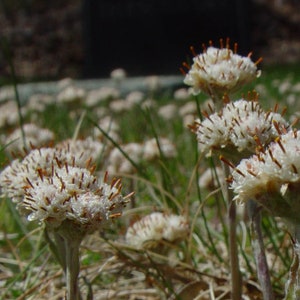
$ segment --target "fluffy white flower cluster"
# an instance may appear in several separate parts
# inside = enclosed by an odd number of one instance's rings
[[[31,147],[40,147],[45,146],[54,140],[54,133],[48,129],[39,127],[33,123],[23,124],[24,135],[25,133],[26,149],[28,149]],[[24,150],[24,146],[22,138],[22,133],[20,128],[15,130],[6,138],[3,144],[8,145],[5,151],[10,152],[20,151]]]
[[[170,140],[166,138],[160,137],[157,144],[157,140],[155,138],[147,140],[143,143],[129,143],[122,146],[122,150],[127,154],[132,161],[138,164],[142,161],[153,161],[160,158],[162,156],[165,158],[172,158],[176,156],[177,152],[174,144]],[[123,173],[131,174],[136,172],[135,166],[130,162],[118,148],[115,148],[111,150],[108,160],[108,164],[107,168],[108,172],[112,174]]]
[[[92,174],[93,168],[89,169],[83,166],[76,165],[76,157],[66,151],[61,151],[54,148],[43,148],[32,150],[22,161],[15,160],[1,172],[0,179],[1,193],[10,198],[17,203],[17,207],[21,213],[27,216],[29,221],[36,220],[43,221],[51,228],[60,226],[65,221],[72,221],[82,232],[91,232],[99,227],[104,222],[114,217],[119,216],[130,195],[123,197],[121,194],[122,185],[120,180],[113,180],[111,184],[107,184],[107,175],[100,184],[97,177]]]
[[[151,161],[156,159],[160,157],[162,155],[167,158],[171,158],[176,157],[177,153],[175,146],[169,139],[162,137],[158,139],[158,141],[154,138],[148,140],[144,142],[143,147],[144,151],[143,152],[143,159],[147,161]]]
[[[33,183],[40,175],[41,171],[45,177],[52,173],[52,165],[56,164],[59,160],[57,158],[57,154],[54,148],[42,148],[33,150],[22,160],[15,159],[12,163],[5,168],[0,174],[0,181],[1,191],[2,195],[6,196],[16,203],[19,203],[22,199],[24,195],[24,187],[28,185],[28,180]]]
[[[264,150],[248,159],[243,159],[237,167],[232,171],[232,182],[231,186],[236,194],[235,199],[243,203],[250,199],[255,199],[274,214],[283,217],[290,219],[299,219],[300,199],[299,200],[300,166],[300,131],[290,131],[279,137]]]
[[[0,109],[2,113],[0,115],[0,128],[10,127],[13,126],[17,126],[19,123],[19,114],[17,105],[15,101],[14,100],[10,100],[4,103],[0,103]],[[27,111],[27,108],[23,107],[22,106],[21,111],[22,115],[25,115]]]
[[[197,136],[200,151],[204,153],[216,149],[221,150],[228,146],[234,146],[239,152],[247,150],[247,151],[254,152],[256,147],[260,144],[265,145],[279,135],[278,130],[288,129],[289,125],[279,113],[271,112],[265,112],[257,102],[242,99],[237,101],[228,103],[219,113],[215,113],[205,118],[202,122],[196,120],[194,129]]]
[[[92,137],[88,137],[84,139],[78,139],[74,140],[70,139],[65,140],[57,144],[55,148],[60,152],[60,156],[64,155],[70,157],[76,157],[76,166],[85,166],[89,159],[91,163],[95,163],[98,158],[99,158],[101,154],[104,154],[105,148],[104,144],[98,140],[94,140]]]
[[[187,221],[185,217],[172,214],[168,214],[159,212],[155,212],[144,217],[129,227],[126,233],[126,239],[127,243],[139,249],[146,248],[155,248],[159,243],[164,241],[173,242],[179,241],[184,239],[187,235],[189,231],[189,226]]]
[[[101,87],[101,88],[89,91],[86,98],[85,103],[88,107],[93,107],[98,105],[101,103],[110,99],[114,99],[119,97],[121,95],[120,94],[119,90],[113,87]]]
[[[231,93],[235,91],[245,84],[250,82],[260,75],[260,71],[257,70],[257,63],[253,63],[249,56],[247,57],[240,56],[227,47],[221,49],[210,46],[202,54],[196,55],[193,59],[193,63],[183,82],[192,87],[194,94],[198,94],[202,91],[209,95],[217,95],[221,96],[225,93]]]
[[[82,231],[88,233],[100,228],[104,223],[112,218],[120,216],[123,209],[127,202],[126,198],[120,194],[122,186],[120,180],[116,180],[108,185],[106,176],[100,184],[97,179],[88,169],[67,166],[60,168],[55,168],[53,176],[45,178],[41,176],[35,181],[29,184],[25,189],[25,199],[18,204],[21,211],[29,211],[28,220],[32,221],[35,220],[43,221],[49,226],[55,228],[59,226],[65,221],[70,221]]]
[[[86,92],[84,89],[71,85],[69,85],[63,89],[57,96],[57,102],[59,103],[63,103],[70,104],[77,103],[83,101],[83,98],[84,100],[86,96]]]

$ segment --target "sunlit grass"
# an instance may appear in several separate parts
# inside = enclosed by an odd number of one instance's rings
[[[174,102],[180,108],[185,104],[196,100],[192,96],[184,101],[174,100],[169,91],[162,96],[157,95],[154,99],[155,105],[145,109],[142,105],[136,105],[127,111],[119,113],[107,110],[107,114],[119,124],[119,132],[122,142],[115,141],[108,136],[105,140],[106,145],[122,148],[122,144],[133,142],[141,143],[150,138],[168,137],[176,147],[177,157],[167,159],[163,154],[154,162],[141,161],[136,164],[136,174],[122,174],[124,187],[128,191],[135,190],[135,199],[125,212],[123,217],[106,230],[87,237],[81,248],[82,256],[82,269],[80,283],[86,295],[91,295],[91,286],[94,291],[94,299],[129,299],[130,292],[146,296],[142,299],[167,299],[172,296],[179,300],[178,286],[182,287],[192,282],[199,282],[197,289],[209,290],[210,283],[215,287],[216,295],[221,295],[224,291],[224,299],[229,296],[225,289],[228,285],[228,232],[226,214],[226,208],[220,186],[213,189],[200,188],[197,183],[202,173],[210,167],[215,174],[215,166],[219,165],[218,159],[199,156],[195,137],[184,124],[180,115],[167,120],[158,115],[159,107]],[[50,253],[43,236],[42,225],[29,223],[19,216],[14,204],[8,199],[0,199],[0,246],[1,250],[0,299],[63,299],[61,272],[59,267]],[[168,211],[173,213],[186,215],[190,224],[190,232],[184,241],[177,245],[165,245],[171,251],[167,254],[133,249],[123,242],[127,226],[142,216],[153,211]],[[94,109],[86,108],[84,103],[74,105],[50,104],[42,113],[30,112],[24,116],[26,122],[33,121],[44,127],[52,130],[56,135],[54,143],[68,138],[72,138],[83,109],[86,113],[77,136],[81,138],[92,135],[100,118]],[[278,298],[282,297],[283,290],[291,260],[290,246],[291,240],[285,229],[284,225],[267,214],[263,214],[263,227],[265,244],[270,267],[273,285]],[[281,107],[287,105],[286,98],[290,95],[300,98],[300,94],[291,89],[300,81],[300,76],[295,74],[295,68],[268,68],[257,81],[244,92],[259,87],[260,99],[264,107],[273,106],[278,100]],[[245,293],[249,295],[260,294],[257,285],[256,272],[249,237],[249,227],[242,212],[239,216],[238,231],[240,256]],[[0,154],[2,168],[12,159],[3,149]],[[282,92],[279,85],[287,80],[292,86]],[[297,102],[293,107],[288,109],[287,114],[295,113],[300,106]],[[197,99],[200,106],[207,98],[201,94]],[[3,128],[1,134],[7,134],[13,128]],[[105,161],[101,161],[98,166],[106,166]],[[103,103],[104,107],[108,108],[109,103]],[[197,111],[193,114],[197,117]]]

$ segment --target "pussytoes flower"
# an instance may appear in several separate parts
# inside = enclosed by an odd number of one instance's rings
[[[185,63],[189,70],[184,79],[184,83],[193,88],[193,93],[198,95],[201,91],[211,96],[216,96],[220,98],[225,94],[233,93],[246,84],[253,81],[256,77],[260,76],[260,71],[257,70],[257,64],[261,61],[259,60],[255,63],[250,59],[251,53],[245,57],[237,54],[237,44],[235,44],[234,50],[231,50],[229,46],[229,40],[226,41],[226,47],[223,47],[223,41],[220,40],[221,48],[213,47],[211,42],[208,48],[204,47],[204,52],[198,55],[194,53],[193,63],[190,67]]]
[[[187,235],[189,231],[189,225],[185,217],[177,215],[158,212],[154,212],[144,217],[129,227],[126,233],[126,239],[127,243],[139,249],[146,248],[154,248],[164,241],[167,241],[172,243],[178,241],[183,240]]]
[[[117,69],[112,70],[110,74],[110,77],[115,80],[121,80],[125,78],[126,78],[127,75],[125,70],[121,68],[117,68]]]
[[[128,174],[132,174],[136,172],[136,168],[135,167],[124,155],[120,150],[119,148],[113,148],[109,154],[108,163],[107,169],[110,174],[124,173]],[[141,161],[143,152],[143,145],[139,143],[135,143],[134,142],[122,145],[122,149],[128,156],[131,160],[138,164]]]
[[[111,184],[107,184],[107,175],[99,184],[98,179],[88,169],[68,166],[62,167],[54,167],[52,176],[46,177],[42,175],[36,180],[32,182],[28,180],[28,184],[25,188],[25,196],[23,201],[19,202],[18,209],[25,214],[27,213],[28,220],[32,221],[36,220],[45,222],[46,225],[51,228],[57,228],[64,222],[71,222],[81,231],[87,233],[92,232],[100,228],[107,221],[120,216],[127,202],[127,197],[123,197],[121,194],[122,185],[120,180],[113,180]]]
[[[91,163],[95,163],[105,149],[104,144],[98,140],[94,140],[92,137],[88,137],[84,139],[75,139],[77,140],[69,139],[65,140],[61,142],[56,145],[56,149],[61,152],[62,155],[64,155],[75,158],[77,166],[85,166],[85,165],[89,159]]]
[[[54,140],[55,136],[53,132],[46,128],[42,128],[38,126],[33,123],[23,124],[23,129],[25,136],[26,145],[25,146],[27,150],[31,147],[40,147],[45,146]],[[6,152],[11,152],[22,151],[24,147],[22,136],[22,132],[20,128],[14,130],[10,135],[6,137],[4,143],[8,145],[6,148]]]
[[[57,102],[60,103],[71,104],[81,102],[85,99],[86,95],[86,91],[83,89],[72,85],[68,85],[67,87],[60,92],[59,93],[57,96]]]
[[[39,174],[42,170],[44,176],[48,175],[52,173],[52,166],[57,162],[55,158],[56,156],[56,152],[54,148],[43,148],[31,150],[29,154],[22,159],[23,160],[16,159],[9,165],[0,173],[0,180],[1,194],[10,198],[12,201],[17,203],[21,201],[24,195],[24,187],[28,185],[28,179],[32,182],[36,180],[40,176]]]
[[[98,89],[95,89],[88,92],[86,98],[85,103],[88,107],[92,107],[96,106],[101,103],[105,101],[110,99],[114,99],[118,98],[120,94],[119,90],[113,87],[109,87],[105,86]]]
[[[144,142],[143,153],[143,157],[146,161],[150,161],[158,158],[162,155],[166,158],[170,158],[174,157],[178,154],[174,145],[169,139],[163,137],[159,137],[157,141],[155,138],[153,138]]]
[[[72,222],[76,225],[78,229],[85,233],[91,232],[102,226],[106,222],[120,215],[130,195],[123,197],[121,193],[122,185],[120,180],[114,179],[109,185],[107,173],[101,182],[93,173],[93,167],[90,169],[69,164],[67,160],[61,162],[56,156],[56,149],[50,148],[34,149],[22,160],[15,160],[0,174],[0,179],[2,194],[7,196],[17,203],[17,207],[21,214],[26,215],[29,221],[38,221],[43,222],[50,228],[56,228],[62,225],[63,222]]]
[[[232,172],[232,180],[231,187],[236,194],[235,199],[242,203],[252,199],[257,201],[276,216],[280,216],[292,221],[300,221],[299,213],[300,205],[300,145],[300,131],[289,131],[279,137],[264,150],[257,154],[247,159],[243,159]]]
[[[222,110],[218,113],[207,114],[203,121],[198,120],[192,128],[197,136],[200,152],[207,153],[210,151],[229,152],[233,148],[240,152],[246,151],[254,154],[256,147],[267,144],[273,140],[279,135],[279,131],[288,129],[289,125],[285,119],[279,113],[270,111],[266,112],[262,109],[258,102],[241,99],[235,102],[231,102],[224,106]]]

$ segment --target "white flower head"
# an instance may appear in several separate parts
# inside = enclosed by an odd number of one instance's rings
[[[178,107],[177,105],[173,103],[170,103],[160,107],[158,111],[158,115],[162,117],[163,119],[167,120],[171,120],[178,116]]]
[[[279,137],[269,145],[267,149],[263,150],[257,155],[252,156],[251,158],[242,160],[238,166],[232,171],[232,182],[231,186],[236,194],[235,199],[240,202],[244,202],[250,199],[256,200],[275,215],[287,218],[293,220],[299,220],[300,198],[299,199],[300,167],[300,131],[290,131]]]
[[[53,141],[55,136],[53,132],[46,128],[42,128],[32,123],[22,125],[25,136],[26,146],[25,144],[27,150],[33,147],[35,148],[45,146]],[[9,152],[19,152],[24,150],[24,145],[22,137],[22,132],[20,128],[13,131],[5,140],[5,144],[7,144],[6,151]]]
[[[0,103],[3,103],[10,100],[13,100],[15,96],[14,90],[13,86],[2,86],[0,89]]]
[[[89,160],[91,163],[95,163],[100,156],[104,150],[104,144],[98,140],[94,140],[92,137],[88,137],[85,139],[78,139],[74,140],[70,139],[65,140],[56,145],[56,148],[58,153],[57,156],[64,160],[63,156],[66,156],[68,162],[74,159],[76,165],[84,167]]]
[[[147,76],[144,81],[145,86],[151,91],[155,91],[159,89],[161,82],[160,84],[160,80],[159,77],[155,75],[150,75],[152,76]]]
[[[118,113],[129,111],[130,111],[133,105],[134,104],[130,103],[123,99],[118,99],[110,102],[109,107],[111,111]]]
[[[86,95],[86,91],[84,89],[71,85],[69,85],[63,89],[57,96],[57,99],[58,103],[74,103],[81,102],[85,99]]]
[[[197,120],[195,122],[195,127],[190,127],[195,133],[197,137],[198,143],[198,147],[200,152],[207,153],[211,150],[217,148],[225,148],[228,142],[229,130],[230,125],[226,121],[220,114],[216,113],[206,117],[203,121]]]
[[[189,225],[185,217],[177,215],[169,214],[159,212],[155,212],[144,217],[129,227],[126,233],[126,239],[127,243],[139,249],[146,248],[152,248],[157,246],[160,242],[167,241],[172,243],[179,241],[184,240],[189,232]]]
[[[136,170],[132,163],[130,162],[118,148],[113,148],[110,153],[109,156],[108,161],[108,165],[107,169],[110,174],[116,174],[121,173],[132,174],[136,172]],[[143,152],[143,145],[138,143],[129,143],[122,146],[122,150],[128,155],[131,160],[138,164],[141,161]]]
[[[206,114],[206,118],[202,121],[195,121],[195,127],[191,126],[192,130],[194,130],[197,136],[200,151],[206,153],[212,150],[220,150],[234,147],[239,152],[246,151],[254,153],[257,146],[262,146],[267,144],[273,140],[279,135],[281,131],[287,130],[289,126],[288,122],[278,113],[274,112],[265,112],[256,101],[249,101],[242,99],[237,101],[228,103],[222,110],[220,113],[214,113],[210,115]]]
[[[42,148],[33,150],[22,160],[15,160],[0,173],[0,183],[2,195],[10,197],[12,201],[17,203],[17,207],[21,214],[26,215],[29,221],[38,221],[43,222],[50,228],[57,228],[64,224],[71,222],[75,226],[84,233],[91,232],[102,226],[103,223],[108,221],[121,215],[121,213],[131,194],[123,197],[121,193],[122,185],[120,179],[113,179],[109,185],[107,172],[100,183],[98,179],[93,173],[95,167],[79,167],[75,165],[75,160],[70,158],[66,153],[53,148]]]
[[[74,222],[79,223],[81,227],[83,227],[86,232],[92,232],[102,227],[104,224],[113,219],[121,216],[123,210],[126,205],[131,194],[123,197],[121,193],[122,185],[120,179],[115,179],[109,184],[107,183],[107,179],[105,176],[100,186],[98,183],[97,189],[93,189],[80,194],[76,197],[72,198],[70,203],[72,210],[72,212],[68,214],[68,218],[74,220]]]
[[[225,182],[225,175],[223,169],[220,167],[216,167],[215,169],[209,168],[208,168],[203,172],[202,172],[200,177],[199,178],[198,184],[200,188],[204,188],[212,190],[218,188],[220,184],[226,183]]]
[[[180,107],[179,112],[180,116],[184,117],[185,115],[192,114],[197,114],[198,110],[197,112],[197,106],[195,102],[187,102],[187,103]]]
[[[204,47],[204,53],[197,55],[193,58],[193,63],[185,77],[184,83],[192,87],[193,87],[193,94],[199,94],[201,91],[211,96],[216,95],[220,97],[226,93],[228,94],[236,91],[243,85],[252,81],[261,74],[257,69],[257,64],[261,61],[259,60],[253,64],[249,54],[246,58],[237,54],[237,48],[236,44],[233,52],[229,47],[229,40],[226,41],[226,48],[223,47],[223,42],[221,39],[221,48],[216,48],[211,45],[207,48]]]
[[[45,94],[33,94],[29,99],[27,103],[26,102],[26,107],[29,111],[42,112],[43,112],[48,105],[55,103],[55,99],[54,96]]]
[[[54,227],[58,227],[65,220],[67,211],[69,210],[69,202],[72,196],[68,192],[67,190],[62,187],[60,183],[57,186],[58,180],[54,183],[47,178],[45,178],[42,180],[30,181],[30,185],[25,190],[25,195],[24,200],[18,203],[17,207],[22,214],[27,215],[27,219],[30,221],[41,221],[45,222],[47,226]]]
[[[120,143],[119,130],[120,128],[118,123],[109,116],[104,116],[106,117],[101,117],[98,123],[98,125],[99,126],[94,128],[93,135],[99,140],[104,143],[104,142],[106,138],[105,136],[99,128],[97,128],[99,127],[110,137],[115,141],[119,141]]]
[[[71,221],[82,231],[86,233],[92,232],[100,228],[106,222],[121,215],[130,195],[123,197],[121,193],[122,185],[120,179],[114,179],[111,184],[107,184],[107,173],[104,177],[103,181],[99,183],[97,178],[87,168],[80,168],[66,165],[62,167],[57,166],[53,168],[53,175],[46,177],[42,175],[34,181],[27,180],[29,184],[25,189],[25,196],[23,201],[19,202],[18,207],[20,211],[26,214],[29,221],[37,220],[44,222],[51,228],[57,228],[65,221]]]
[[[125,100],[131,104],[138,104],[142,102],[144,100],[145,96],[143,92],[139,91],[133,91],[129,93],[126,96]]]
[[[240,152],[246,149],[252,152],[254,152],[257,145],[257,139],[262,146],[267,144],[279,135],[277,127],[287,129],[289,126],[288,122],[278,113],[272,112],[265,112],[256,101],[247,101],[242,99],[228,104],[223,108],[223,116],[226,121],[231,123],[230,134],[230,141]]]
[[[71,78],[68,77],[64,78],[58,81],[57,84],[58,88],[60,91],[63,90],[69,86],[73,86],[74,84],[74,80]]]
[[[186,88],[180,88],[174,91],[174,99],[179,100],[185,100],[189,98],[190,96],[189,90]]]
[[[122,79],[126,78],[127,74],[125,70],[121,68],[117,68],[113,70],[112,70],[110,74],[110,77],[115,80],[124,80]]]
[[[46,175],[51,174],[52,170],[52,166],[56,163],[55,157],[56,157],[55,149],[51,148],[43,148],[39,149],[31,150],[29,154],[22,160],[16,159],[1,172],[0,177],[1,194],[8,197],[12,199],[12,201],[17,203],[21,201],[24,195],[24,187],[28,186],[28,180],[32,182],[36,180],[40,176],[39,174],[43,169],[43,174]]]
[[[98,104],[107,100],[114,99],[118,98],[120,94],[119,90],[115,89],[117,88],[109,87],[105,87],[105,86],[98,89],[92,90],[87,93],[87,95],[85,103],[87,106],[92,107],[98,105]]]
[[[163,155],[166,158],[172,158],[176,156],[177,155],[177,151],[175,145],[168,139],[163,137],[159,137],[157,141],[155,138],[145,141],[144,146],[143,155],[143,159],[147,161],[155,160]]]
[[[9,101],[4,103],[0,105],[0,109],[2,113],[0,115],[0,128],[4,127],[9,126],[19,125],[19,114],[16,102],[12,100]],[[22,116],[23,115],[25,115],[27,111],[27,109],[23,106],[21,109]]]

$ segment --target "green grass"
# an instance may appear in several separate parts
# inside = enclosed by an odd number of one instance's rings
[[[202,171],[219,163],[218,158],[199,157],[195,136],[183,125],[180,117],[166,121],[157,114],[158,107],[173,102],[179,106],[184,104],[179,101],[174,100],[169,92],[156,100],[156,107],[145,110],[140,105],[124,113],[111,113],[112,118],[117,121],[120,127],[119,134],[123,143],[141,142],[154,137],[166,136],[176,145],[178,156],[167,160],[163,155],[154,163],[141,162],[138,166],[138,173],[123,177],[125,191],[135,190],[134,206],[128,208],[123,217],[108,228],[87,238],[82,247],[82,271],[81,288],[87,292],[92,285],[96,299],[98,290],[110,289],[118,291],[137,288],[152,291],[153,286],[157,291],[157,299],[166,299],[175,293],[176,287],[198,280],[204,287],[212,278],[218,295],[218,287],[228,287],[229,283],[225,270],[228,270],[228,233],[225,203],[221,191],[200,189],[196,183]],[[55,294],[61,293],[61,273],[58,265],[50,254],[42,234],[42,225],[29,223],[19,216],[17,211],[9,199],[2,199],[0,203],[0,246],[2,274],[0,280],[0,299],[28,299],[21,296],[25,293],[31,299],[46,299],[51,290]],[[191,234],[183,242],[170,248],[173,256],[149,251],[139,251],[128,249],[123,240],[126,227],[139,217],[155,210],[164,210],[187,215],[191,225]],[[264,212],[263,217],[263,228],[266,250],[270,257],[272,272],[272,282],[279,300],[282,295],[291,259],[291,242],[284,226]],[[288,78],[293,85],[300,81],[300,75],[296,66],[279,66],[265,69],[258,80],[248,88],[252,90],[258,85],[265,86],[265,94],[261,96],[262,106],[267,107],[273,106],[275,101],[280,101],[280,106],[286,106],[285,100],[291,91],[280,94],[274,80],[278,80],[278,85]],[[76,113],[73,107],[51,105],[35,119],[39,125],[50,129],[56,133],[56,142],[72,137],[79,119],[81,109],[85,107],[83,103],[76,107]],[[243,278],[249,295],[253,295],[257,291],[251,281],[257,282],[247,224],[240,215],[238,227],[239,247]],[[79,131],[79,137],[85,137],[93,132],[97,118],[93,109],[87,109],[85,117]],[[11,158],[1,150],[0,161],[3,168]],[[57,280],[56,287],[48,284],[49,277]],[[26,123],[31,120],[33,112],[25,116]],[[125,296],[117,296],[113,299],[130,299]],[[205,95],[200,95],[200,104],[206,99]],[[1,134],[6,134],[8,129],[3,127]],[[296,111],[294,107],[288,110],[288,114]],[[192,97],[184,103],[196,100]],[[70,111],[74,112],[75,118],[70,116]]]

